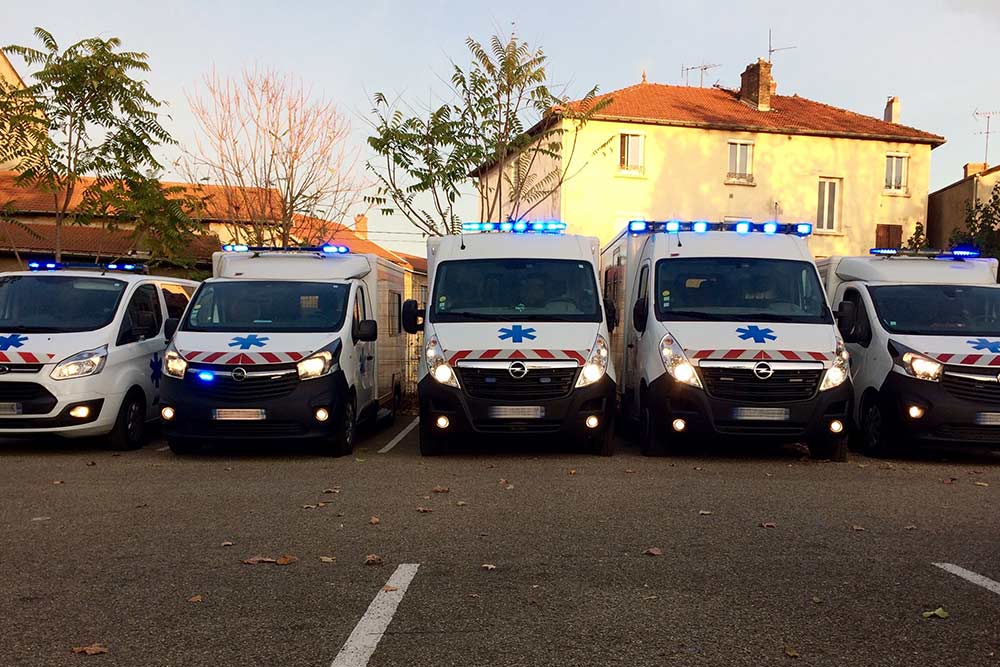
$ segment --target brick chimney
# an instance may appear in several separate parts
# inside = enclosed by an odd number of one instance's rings
[[[989,167],[988,163],[982,162],[984,163],[968,163],[963,166],[964,178],[976,175],[987,170]]]
[[[365,214],[356,214],[354,220],[354,232],[357,237],[364,240],[368,240],[368,220]]]
[[[771,76],[771,63],[763,59],[759,59],[756,63],[748,65],[741,75],[740,100],[760,111],[770,111],[770,105],[771,97],[776,89],[776,84]]]
[[[884,120],[887,122],[897,124],[900,122],[900,101],[898,96],[890,96],[887,100],[884,111]]]

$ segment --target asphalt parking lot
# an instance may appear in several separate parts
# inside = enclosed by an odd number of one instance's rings
[[[114,454],[89,443],[0,441],[0,517],[4,626],[0,665],[408,665],[994,665],[1000,661],[1000,455],[939,451],[886,461],[852,455],[850,463],[809,462],[799,450],[713,446],[676,458],[647,459],[625,441],[614,458],[588,457],[558,443],[494,443],[433,458],[420,458],[408,417],[363,438],[353,456],[335,460],[283,445],[215,449],[193,457],[176,457],[158,440],[139,451]],[[71,649],[96,646],[108,651],[87,655]]]

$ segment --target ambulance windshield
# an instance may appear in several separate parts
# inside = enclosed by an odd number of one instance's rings
[[[431,322],[506,321],[600,322],[602,318],[593,266],[587,262],[577,260],[496,258],[492,259],[458,260],[443,262],[437,268],[430,312]]]
[[[35,275],[12,275],[0,277],[0,333],[64,333],[92,331],[103,328],[112,322],[127,283],[114,278],[65,276],[54,272]]]
[[[349,286],[345,284],[312,282],[234,280],[204,283],[196,294],[181,329],[186,331],[209,332],[330,332],[339,330],[344,323]]]
[[[883,327],[891,333],[917,335],[949,335],[1000,336],[1000,289],[982,286],[972,286],[919,284],[921,285],[894,285],[868,286],[879,319]]]
[[[657,265],[654,298],[656,315],[660,321],[685,320],[739,321],[750,319],[758,321],[825,324],[834,323],[815,268],[810,262],[762,258],[723,258],[683,258],[660,260]]]

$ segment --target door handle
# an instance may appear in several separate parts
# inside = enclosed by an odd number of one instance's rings
[[[627,346],[627,348],[631,349],[634,348],[634,344],[630,343]]]
[[[368,355],[366,358],[367,361],[372,361],[374,360],[374,356],[372,355]]]

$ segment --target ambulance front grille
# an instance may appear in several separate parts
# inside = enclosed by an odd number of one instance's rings
[[[573,386],[578,371],[578,367],[560,368],[532,369],[522,378],[513,378],[505,366],[494,369],[459,367],[457,371],[460,384],[468,395],[476,398],[493,399],[516,402],[526,402],[560,398],[568,395]]]
[[[989,375],[991,371],[987,369],[980,370],[957,367],[948,367],[942,377],[941,382],[943,388],[957,398],[977,402],[993,404],[1000,404],[1000,382],[979,380],[951,375],[955,372],[977,375]]]
[[[202,382],[196,379],[192,373],[188,374],[185,384],[195,395],[210,400],[244,403],[248,401],[277,399],[282,398],[292,393],[299,382],[298,376],[294,373],[273,377],[269,376],[261,377],[249,377],[239,383],[229,375],[227,370],[226,374],[217,372],[214,380],[209,383]]]
[[[21,405],[21,414],[47,414],[56,406],[57,400],[45,387],[37,383],[23,382],[0,381],[0,402],[7,403],[17,403]]]
[[[751,369],[735,369],[716,367],[701,367],[699,370],[707,392],[716,398],[751,403],[778,403],[807,400],[815,395],[822,373],[822,369],[792,370],[780,370],[776,368],[772,376],[766,379],[759,379]]]

